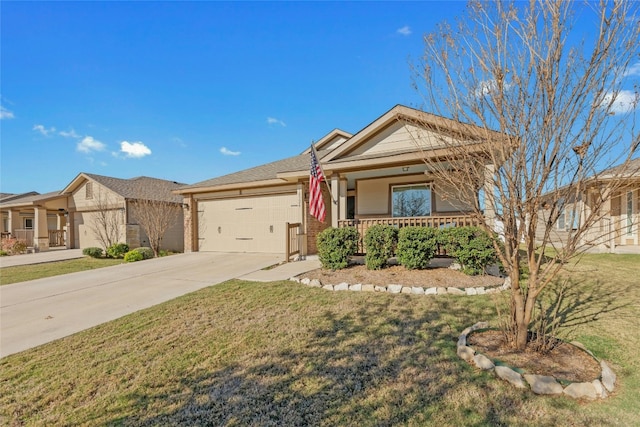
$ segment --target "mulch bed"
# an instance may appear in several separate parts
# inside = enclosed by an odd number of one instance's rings
[[[496,329],[472,332],[467,339],[467,344],[473,348],[477,353],[481,353],[493,360],[497,359],[511,367],[521,368],[527,373],[552,376],[559,380],[566,380],[574,382],[589,382],[600,377],[601,371],[600,364],[591,356],[584,351],[569,343],[562,342],[546,354],[538,352],[531,348],[527,348],[524,352],[519,352],[507,344],[504,334]]]

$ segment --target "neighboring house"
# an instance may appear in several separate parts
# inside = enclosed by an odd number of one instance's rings
[[[171,192],[185,184],[148,177],[121,179],[86,173],[80,173],[62,191],[39,195],[0,200],[0,208],[3,217],[2,232],[27,241],[27,245],[44,252],[52,247],[83,248],[94,246],[102,247],[102,243],[97,238],[93,228],[99,212],[107,212],[116,227],[117,241],[126,243],[132,248],[149,245],[148,239],[137,218],[136,210],[148,202],[158,202],[167,203],[176,207],[177,215],[175,222],[167,231],[163,240],[162,248],[182,252],[184,239],[183,228],[182,198]]]
[[[583,226],[587,217],[593,213],[596,217],[595,222],[581,236],[579,244],[584,248],[604,252],[617,252],[640,253],[640,158],[630,160],[628,165],[623,169],[619,166],[608,169],[598,174],[587,181],[586,190],[576,195],[569,189],[565,193],[572,194],[559,202],[560,208],[558,218],[549,237],[551,243],[557,246],[563,246],[569,236]],[[615,190],[607,193],[602,192],[604,182],[616,180]],[[545,205],[539,216],[539,221],[546,221],[549,217],[550,209]],[[541,241],[543,236],[539,235],[537,240]],[[599,209],[595,210],[599,204]]]
[[[443,139],[461,144],[478,141],[484,135],[497,133],[470,126],[464,126],[466,139],[459,141],[450,135],[460,135],[461,123],[398,105],[355,134],[335,129],[314,144],[329,185],[322,185],[327,213],[326,223],[322,224],[308,214],[310,148],[300,155],[183,187],[176,192],[184,197],[185,215],[185,251],[223,251],[285,253],[287,260],[297,245],[302,254],[316,253],[316,235],[326,227],[357,226],[362,235],[369,225],[381,223],[398,225],[457,226],[476,223],[467,208],[444,194],[452,194],[431,176],[425,158],[439,158],[443,153]],[[493,170],[493,165],[479,159],[484,174]]]
[[[42,194],[35,192],[30,192],[19,195],[9,195],[0,199],[0,209],[2,217],[2,237],[13,237],[26,242],[27,246],[47,251],[50,247],[64,247],[64,227],[66,223],[67,197],[57,192]]]

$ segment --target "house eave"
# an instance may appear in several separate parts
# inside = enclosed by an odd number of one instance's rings
[[[257,188],[289,184],[288,180],[280,179],[271,179],[259,181],[235,183],[212,186],[198,187],[189,188],[174,190],[173,193],[185,196],[194,194],[203,193],[242,189],[253,188]]]

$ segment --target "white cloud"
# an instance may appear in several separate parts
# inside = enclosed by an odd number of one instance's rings
[[[498,86],[495,80],[485,80],[480,82],[474,93],[475,97],[478,98],[488,95],[498,90]],[[508,90],[512,85],[509,83],[504,83],[503,90]]]
[[[412,34],[412,31],[410,27],[406,25],[396,30],[396,33],[400,34],[404,36],[408,36]]]
[[[608,108],[612,114],[621,114],[630,112],[637,108],[640,103],[640,96],[635,92],[627,90],[621,90],[615,95],[610,93],[605,96],[602,103],[603,108]]]
[[[151,154],[151,151],[146,145],[139,141],[130,143],[131,142],[123,141],[120,143],[121,147],[121,152],[124,153],[127,157],[134,158],[141,158]]]
[[[221,148],[220,149],[220,153],[222,153],[224,155],[233,156],[237,156],[241,154],[241,152],[239,151],[232,151],[226,148],[227,147],[223,147]]]
[[[48,136],[56,131],[55,127],[50,127],[52,128],[47,129],[42,125],[34,125],[33,130],[38,132],[42,134],[44,136]]]
[[[636,63],[632,65],[627,69],[623,75],[623,76],[627,77],[628,76],[640,76],[640,62],[636,62]]]
[[[71,138],[80,138],[80,135],[77,134],[73,128],[72,127],[70,131],[60,131],[59,134],[61,136]]]
[[[279,125],[283,127],[286,127],[286,125],[283,121],[276,118],[270,117],[267,118],[267,123],[270,125],[275,125],[275,124]]]
[[[7,109],[3,106],[0,106],[0,119],[4,120],[5,119],[12,119],[15,117],[13,112]]]
[[[81,140],[77,145],[77,150],[84,153],[89,153],[95,151],[103,151],[106,147],[106,145],[90,136],[87,136]]]

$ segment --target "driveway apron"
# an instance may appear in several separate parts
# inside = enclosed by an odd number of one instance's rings
[[[8,285],[0,286],[0,357],[16,353],[66,336],[197,290],[254,272],[279,262],[281,258],[279,254],[217,253],[195,252],[92,270]]]

